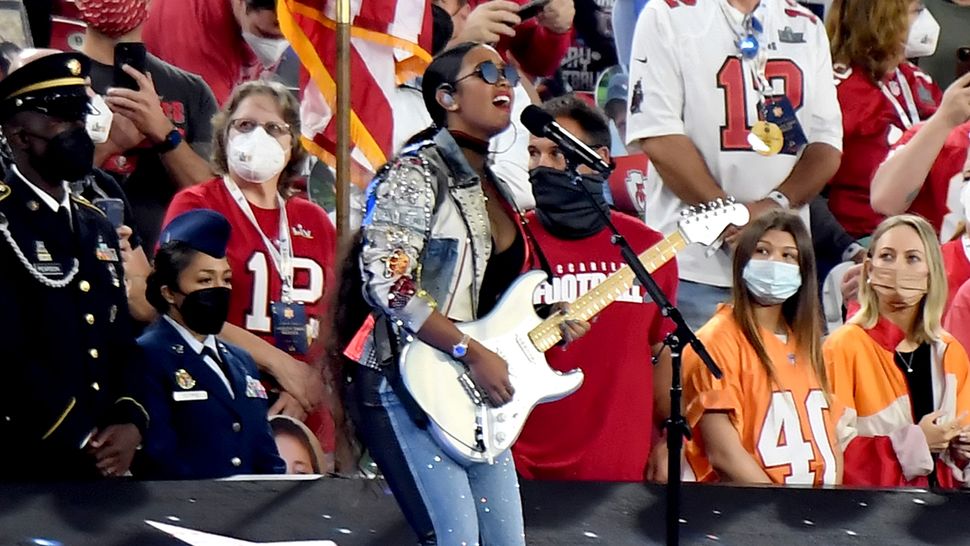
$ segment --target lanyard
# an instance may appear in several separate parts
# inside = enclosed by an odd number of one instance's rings
[[[895,77],[908,110],[908,114],[887,86],[879,81],[879,88],[895,109],[898,116],[905,128],[909,128],[916,123],[920,121],[919,113],[908,82],[898,67],[895,71]]]
[[[236,183],[229,176],[224,176],[223,180],[227,189],[240,209],[263,240],[265,246],[281,279],[282,285],[282,291],[281,298],[284,303],[288,303],[292,300],[290,296],[293,285],[293,252],[290,237],[290,233],[285,204],[281,196],[277,195],[280,213],[279,238],[278,236],[279,248],[267,237],[259,225],[249,203]]]
[[[763,2],[759,4],[751,14],[745,15],[739,29],[737,19],[730,11],[726,0],[718,0],[718,4],[727,24],[736,37],[736,42],[742,63],[750,71],[755,91],[759,94],[761,110],[766,108],[767,95],[772,86],[766,76],[766,67],[768,58],[767,47],[762,42],[762,35],[766,34],[768,30],[764,27],[767,17],[762,17],[759,22],[761,26],[760,31],[755,28],[754,13],[764,6]],[[752,57],[746,56],[741,49],[741,42],[751,36],[758,42],[757,53]]]

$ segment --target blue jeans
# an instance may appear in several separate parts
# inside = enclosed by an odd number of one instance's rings
[[[357,423],[358,431],[385,477],[401,508],[422,544],[457,545],[525,545],[524,524],[517,477],[511,453],[507,451],[498,456],[494,464],[458,462],[444,453],[427,431],[417,426],[387,380],[374,370],[359,368],[351,413]]]
[[[731,302],[731,289],[707,285],[680,279],[677,292],[678,307],[687,324],[695,331],[704,325],[714,314],[719,303]]]

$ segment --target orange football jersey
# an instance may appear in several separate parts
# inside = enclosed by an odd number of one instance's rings
[[[970,480],[970,474],[953,460],[948,450],[940,454],[931,454],[924,435],[914,421],[906,378],[894,361],[894,350],[905,335],[888,320],[880,319],[876,326],[867,330],[855,324],[845,325],[831,334],[822,347],[834,394],[844,404],[845,410],[839,422],[839,439],[845,451],[845,485],[887,487],[906,486],[927,487],[927,474],[935,468],[937,485],[944,488],[959,488]],[[935,407],[945,413],[940,422],[950,421],[970,411],[970,363],[963,347],[945,332],[932,346],[932,364],[935,369],[934,391]]]
[[[724,374],[721,380],[715,379],[697,355],[689,348],[684,355],[684,395],[687,418],[694,438],[686,447],[685,478],[705,482],[718,481],[718,477],[706,457],[698,422],[706,411],[728,412],[746,450],[776,484],[835,485],[840,477],[841,456],[836,438],[836,427],[841,409],[831,397],[825,394],[806,353],[798,351],[793,342],[783,340],[767,330],[760,331],[766,350],[773,364],[775,378],[773,382],[732,316],[731,307],[723,305],[709,322],[696,333]]]

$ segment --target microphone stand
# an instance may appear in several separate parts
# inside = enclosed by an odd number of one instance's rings
[[[679,545],[679,536],[681,493],[681,455],[684,439],[691,440],[691,431],[681,411],[682,387],[681,357],[683,349],[689,344],[705,364],[715,378],[721,379],[722,372],[683,318],[679,310],[672,304],[640,261],[636,253],[611,221],[609,213],[599,207],[595,198],[582,182],[581,176],[577,171],[577,163],[567,154],[567,174],[571,176],[573,184],[580,188],[612,233],[611,243],[617,247],[623,259],[630,267],[638,281],[659,308],[661,315],[672,320],[677,328],[665,338],[664,343],[671,351],[672,373],[670,392],[670,415],[663,425],[667,433],[668,461],[668,479],[666,487],[666,541],[669,546]]]

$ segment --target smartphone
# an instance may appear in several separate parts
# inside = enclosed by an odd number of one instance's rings
[[[135,90],[138,90],[138,84],[133,78],[123,71],[122,66],[126,64],[138,71],[142,73],[146,73],[146,53],[145,44],[138,42],[121,42],[115,45],[114,56],[113,86]]]
[[[521,21],[525,21],[538,15],[551,0],[534,0],[524,5],[523,5],[517,13]]]
[[[970,71],[970,46],[959,47],[957,51],[957,59],[955,77],[959,78]]]
[[[98,198],[93,201],[93,204],[103,211],[114,228],[116,229],[124,224],[125,205],[123,200],[118,198]]]

